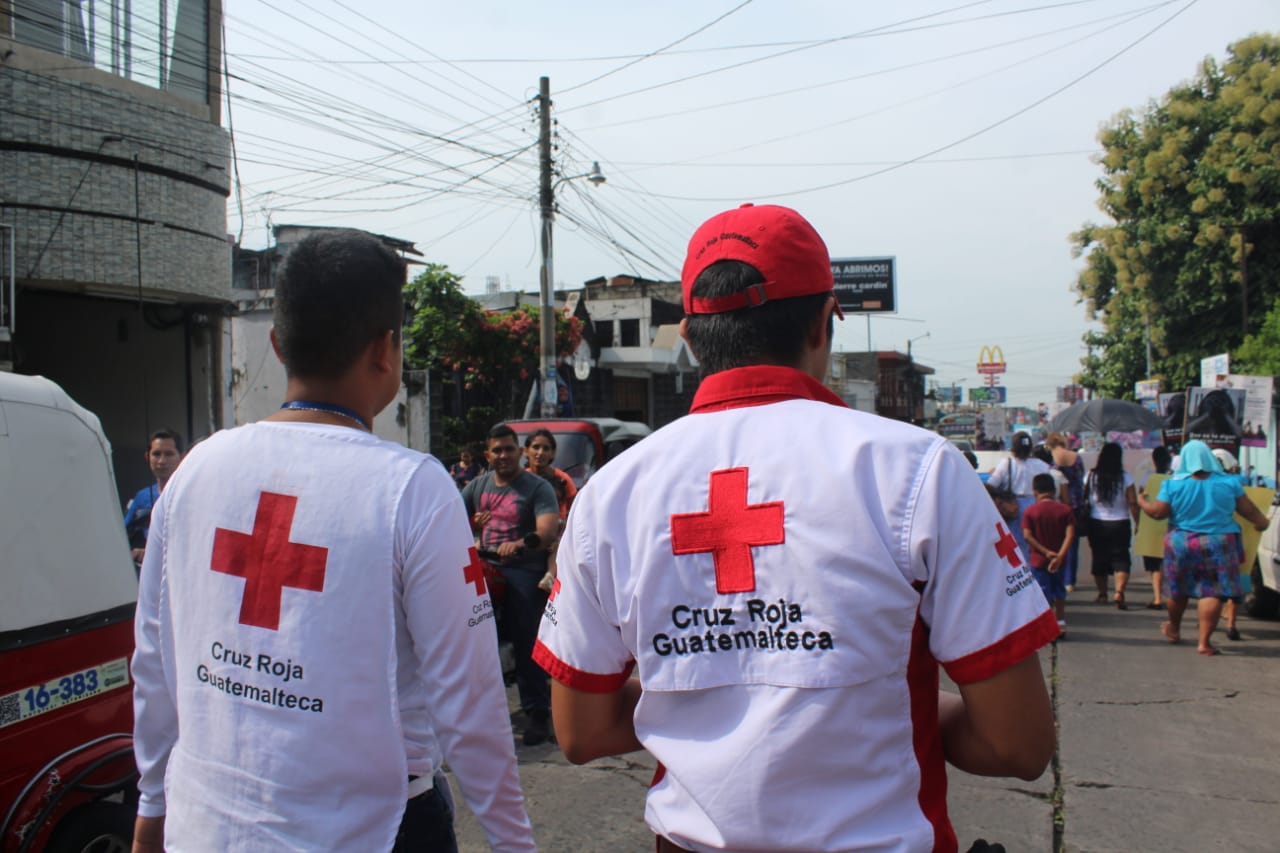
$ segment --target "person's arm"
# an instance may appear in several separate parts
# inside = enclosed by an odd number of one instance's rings
[[[1126,500],[1129,512],[1135,525],[1138,523],[1140,512],[1138,503],[1136,497],[1136,488],[1131,482],[1126,488]]]
[[[565,756],[571,763],[580,764],[602,757],[624,754],[644,749],[636,737],[634,725],[634,711],[641,694],[639,679],[629,678],[618,689],[605,693],[596,693],[575,689],[555,680],[551,684],[552,708],[558,742]]]
[[[165,666],[164,635],[160,602],[163,554],[166,536],[165,505],[159,502],[152,511],[149,539],[156,547],[149,548],[140,570],[138,598],[135,609],[135,648],[131,663],[133,681],[134,729],[134,754],[139,773],[138,787],[140,794],[135,825],[134,853],[148,853],[162,849],[166,808],[164,782],[169,755],[178,738],[179,728],[174,685],[170,684]]]
[[[1147,497],[1145,493],[1138,493],[1136,499],[1138,504],[1143,512],[1150,517],[1156,520],[1161,520],[1167,518],[1171,512],[1171,504],[1161,500]]]
[[[1269,525],[1269,520],[1245,494],[1237,497],[1235,508],[1238,513],[1253,525],[1259,531],[1265,531]]]
[[[471,618],[478,603],[488,604],[487,597],[465,579],[472,539],[467,528],[465,507],[448,485],[447,472],[424,464],[409,484],[398,510],[395,552],[399,575],[398,591],[418,668],[421,689],[430,710],[431,727],[445,760],[457,779],[466,804],[476,816],[494,852],[534,851],[531,827],[523,803],[495,634],[491,622]]]
[[[1057,556],[1055,552],[1045,547],[1035,539],[1030,528],[1024,525],[1022,528],[1023,535],[1029,547],[1035,552],[1052,559]]]
[[[960,685],[960,694],[939,693],[939,721],[944,754],[948,762],[967,773],[989,776],[1015,776],[1029,781],[1038,778],[1044,771],[1056,747],[1053,712],[1037,654],[1031,654],[1020,662],[982,681]]]

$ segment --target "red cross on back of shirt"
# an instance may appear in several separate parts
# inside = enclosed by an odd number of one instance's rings
[[[714,471],[710,473],[709,511],[675,514],[671,516],[672,551],[676,555],[711,552],[714,560],[717,591],[722,594],[754,591],[756,586],[752,547],[781,544],[785,541],[783,501],[747,505],[748,469],[744,467]]]
[[[317,592],[323,591],[328,548],[296,543],[288,540],[298,498],[264,491],[260,495],[252,534],[221,528],[215,529],[211,570],[245,579],[239,622],[245,624],[278,631],[282,602],[282,590],[286,587]]]
[[[1017,568],[1023,563],[1018,553],[1016,540],[1001,523],[997,521],[996,529],[1000,537],[998,541],[994,543],[995,550],[999,556],[1007,560],[1013,568]]]

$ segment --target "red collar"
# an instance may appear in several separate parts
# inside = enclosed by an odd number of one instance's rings
[[[695,394],[689,413],[702,413],[769,404],[793,399],[807,399],[844,407],[848,405],[830,390],[806,373],[794,368],[768,365],[756,365],[718,372],[703,379]]]

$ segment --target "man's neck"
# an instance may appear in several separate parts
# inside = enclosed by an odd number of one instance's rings
[[[498,486],[505,486],[509,485],[525,473],[524,470],[517,468],[514,474],[509,477],[504,477],[498,472],[494,470],[494,483]]]

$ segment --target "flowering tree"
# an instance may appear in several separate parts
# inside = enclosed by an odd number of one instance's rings
[[[523,305],[511,312],[487,312],[461,291],[461,279],[442,265],[431,264],[404,288],[407,305],[406,330],[406,362],[409,367],[430,369],[455,376],[466,391],[488,392],[498,404],[499,415],[517,416],[540,366],[540,310],[537,306]],[[580,319],[555,313],[557,361],[570,357],[582,339],[583,329]]]

